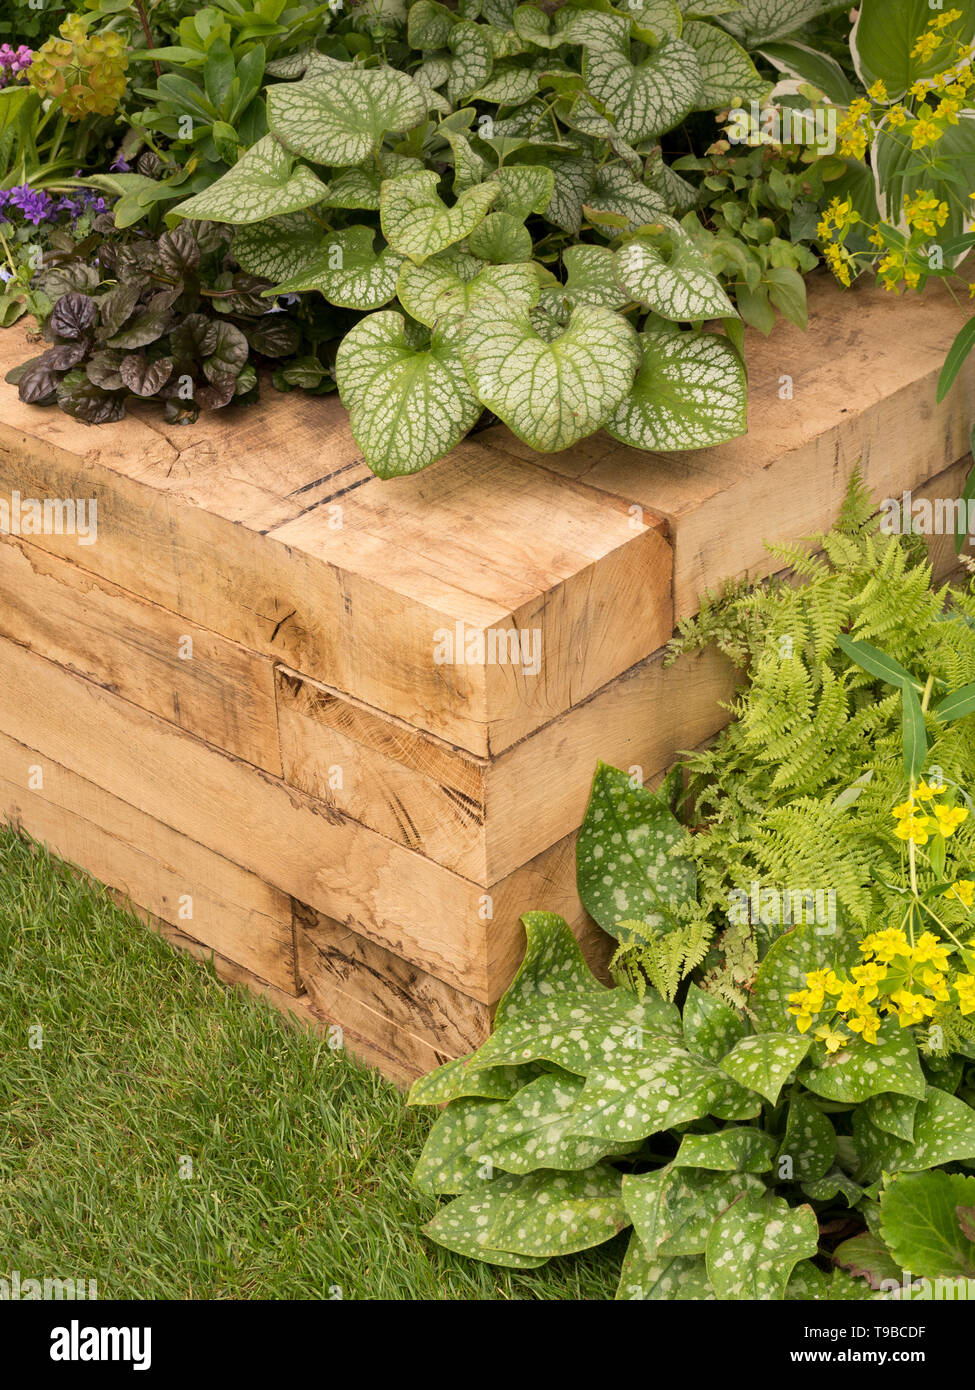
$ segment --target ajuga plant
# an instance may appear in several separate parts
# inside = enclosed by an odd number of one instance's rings
[[[972,727],[975,717],[975,600],[966,592],[935,588],[914,538],[880,534],[863,491],[855,485],[836,529],[812,547],[781,552],[807,582],[732,593],[682,633],[683,649],[714,639],[744,667],[747,684],[730,710],[732,725],[710,752],[692,756],[656,795],[613,768],[599,767],[578,850],[579,891],[590,912],[619,942],[616,988],[601,985],[586,965],[566,923],[548,913],[528,913],[526,962],[499,1006],[493,1035],[473,1056],[451,1062],[416,1084],[411,1102],[444,1105],[416,1169],[420,1188],[452,1197],[426,1229],[434,1240],[465,1255],[519,1268],[604,1242],[632,1225],[617,1296],[626,1299],[843,1299],[932,1296],[923,1279],[971,1277],[971,1171],[975,1171],[975,1044],[960,1026],[946,1045],[918,1027],[907,995],[943,992],[963,1025],[975,1006],[955,984],[975,963],[963,940],[950,970],[938,956],[941,937],[967,937],[970,928]],[[768,899],[834,885],[836,912],[770,913]],[[857,1029],[851,1000],[831,993],[830,973],[878,1013],[877,1026]],[[938,1207],[937,1239],[908,1210],[914,1193]],[[807,1022],[819,985],[844,1015],[827,1005],[821,1027]],[[925,940],[929,907],[940,922]]]
[[[328,44],[274,64],[264,99],[268,131],[224,176],[174,209],[172,215],[235,224],[234,252],[243,270],[270,280],[269,294],[318,292],[331,304],[363,315],[338,345],[335,372],[354,435],[369,465],[383,477],[418,470],[448,452],[488,410],[539,451],[561,451],[599,428],[637,448],[667,450],[713,445],[745,430],[745,386],[737,310],[694,237],[696,192],[662,157],[660,139],[694,112],[712,112],[772,89],[746,50],[831,7],[816,0],[715,5],[699,0],[639,0],[616,8],[607,0],[574,0],[555,9],[508,0],[460,0],[456,8],[415,0],[397,24],[395,10],[383,7],[379,37],[344,58],[337,50],[361,22],[358,9],[334,24]],[[703,328],[707,320],[723,320],[729,337]]]
[[[109,219],[101,215],[91,236],[57,256],[37,277],[40,289],[54,304],[43,328],[52,345],[8,374],[26,403],[58,405],[63,411],[89,424],[120,419],[130,398],[162,400],[167,420],[178,423],[194,420],[199,411],[257,399],[257,365],[293,356],[299,344],[299,329],[286,312],[276,312],[260,294],[265,283],[236,269],[228,256],[227,228],[206,224],[182,226],[157,238],[134,235],[120,242]]]

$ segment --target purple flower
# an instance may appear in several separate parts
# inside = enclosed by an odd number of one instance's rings
[[[131,166],[120,150],[115,159],[110,166],[110,171],[115,172],[131,172]]]
[[[36,226],[53,215],[54,206],[49,195],[44,190],[34,190],[25,184],[9,190],[7,201],[10,206],[18,207],[26,220]]]
[[[26,45],[20,45],[15,51],[10,44],[2,44],[0,48],[0,88],[4,87],[10,79],[18,76],[21,72],[26,70],[32,63],[33,53]]]

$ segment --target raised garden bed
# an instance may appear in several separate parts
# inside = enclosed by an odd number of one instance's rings
[[[975,364],[941,406],[934,387],[958,317],[936,284],[918,301],[858,287],[851,296],[817,277],[808,334],[786,326],[748,343],[750,426],[745,438],[705,452],[647,456],[598,436],[560,455],[536,456],[500,426],[476,435],[421,475],[383,483],[363,466],[338,400],[268,396],[254,408],[230,408],[183,429],[142,413],[101,431],[23,404],[5,387],[0,414],[0,497],[97,500],[97,540],[85,545],[74,534],[10,534],[0,542],[0,813],[126,896],[189,948],[211,952],[223,973],[269,992],[283,1007],[343,1028],[346,1044],[402,1081],[479,1045],[524,949],[520,914],[534,907],[563,914],[596,964],[606,961],[605,939],[584,912],[575,889],[574,843],[597,757],[655,781],[680,749],[707,740],[724,721],[731,669],[715,656],[686,657],[665,669],[660,650],[706,588],[774,568],[763,539],[794,540],[829,525],[857,463],[874,496],[959,495],[975,396]],[[3,371],[25,355],[20,331],[0,336]],[[950,537],[938,538],[933,560],[943,575],[956,563]],[[445,639],[465,635],[465,661],[450,660]],[[509,629],[519,634],[517,665],[504,638]]]

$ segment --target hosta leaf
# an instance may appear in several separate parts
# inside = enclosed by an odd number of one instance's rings
[[[693,48],[697,56],[702,76],[702,87],[696,105],[702,109],[715,109],[721,107],[738,105],[753,98],[761,100],[769,93],[773,84],[760,75],[745,50],[729,34],[715,26],[694,21],[684,25],[682,39]]]
[[[958,1208],[975,1202],[975,1178],[938,1171],[897,1174],[881,1196],[880,1232],[896,1263],[916,1278],[975,1278],[975,1247],[959,1221]]]
[[[729,1128],[710,1134],[702,1135],[684,1134],[673,1165],[682,1168],[698,1168],[711,1171],[741,1173],[762,1173],[772,1169],[775,1137],[755,1127]]]
[[[688,234],[680,224],[668,216],[659,216],[656,221],[663,231],[660,246],[648,240],[633,241],[619,249],[616,256],[616,272],[619,282],[631,298],[668,320],[699,322],[709,318],[735,316],[735,310],[720,284],[704,263]]]
[[[452,207],[447,207],[437,194],[438,175],[430,169],[384,181],[381,191],[380,211],[383,234],[394,250],[419,264],[467,236],[483,220],[499,191],[497,184],[480,184],[461,193]]]
[[[514,1254],[495,1249],[489,1243],[489,1233],[493,1222],[501,1213],[508,1198],[515,1196],[529,1179],[503,1174],[499,1175],[476,1190],[458,1197],[442,1208],[424,1230],[429,1237],[445,1248],[459,1254],[509,1268],[535,1268],[544,1263],[546,1259]]]
[[[679,1168],[669,1165],[652,1173],[623,1177],[622,1196],[629,1216],[648,1254],[652,1256],[691,1256],[705,1253],[708,1233],[718,1215],[744,1192],[764,1192],[765,1186],[761,1178],[749,1173],[723,1173]]]
[[[771,1103],[776,1104],[782,1087],[809,1050],[812,1039],[801,1037],[795,1031],[788,1033],[763,1033],[741,1039],[720,1063],[722,1069],[741,1085],[759,1093]]]
[[[406,74],[388,66],[368,69],[345,64],[305,77],[301,82],[277,84],[268,89],[267,112],[270,130],[289,149],[317,163],[335,167],[345,167],[361,163],[379,149],[384,135],[392,131],[409,131],[427,118],[427,101],[420,87]]]
[[[492,1119],[505,1108],[505,1101],[474,1098],[464,1098],[453,1101],[436,1121],[428,1136],[413,1175],[413,1183],[421,1191],[429,1195],[457,1193],[480,1190],[491,1170],[485,1168],[483,1136]]]
[[[245,226],[234,233],[232,252],[243,271],[276,283],[296,274],[314,260],[326,233],[319,220],[306,211],[299,212]]]
[[[332,234],[323,240],[315,260],[265,294],[301,293],[317,289],[331,304],[363,311],[379,308],[395,296],[398,273],[404,259],[386,246],[377,254],[374,249],[375,232],[370,226],[354,225]]]
[[[693,48],[678,37],[668,36],[642,60],[634,64],[629,55],[628,20],[616,21],[614,16],[592,15],[592,19],[605,20],[610,38],[609,26],[619,24],[611,44],[586,44],[583,71],[589,93],[613,119],[620,134],[630,144],[657,137],[678,124],[698,103],[702,82],[697,56]]]
[[[598,994],[590,993],[551,997],[539,996],[531,1008],[508,1014],[470,1061],[471,1066],[512,1066],[534,1061],[550,1062],[583,1077],[597,1068],[614,1062],[638,1088],[642,1080],[626,1069],[675,1047],[679,1038],[679,1017],[676,1010],[657,997],[648,996],[641,1002],[626,990],[614,989]],[[628,1133],[617,1136],[625,1142],[639,1135]],[[659,1079],[661,1068],[653,1066],[652,1079]],[[587,1128],[579,1127],[577,1133],[597,1133]]]
[[[844,1102],[862,1102],[871,1097],[888,1091],[923,1098],[926,1085],[919,1061],[916,1043],[910,1030],[900,1028],[894,1018],[887,1018],[881,1026],[876,1043],[867,1043],[861,1038],[829,1057],[825,1064],[805,1073],[802,1079],[808,1090],[829,1100]]]
[[[894,1093],[883,1093],[870,1097],[863,1105],[864,1113],[877,1128],[909,1142],[913,1141],[915,1117],[920,1097]]]
[[[464,315],[475,300],[492,296],[509,305],[516,305],[528,313],[539,297],[539,281],[534,269],[525,264],[492,266],[472,257],[460,256],[450,260],[445,256],[432,259],[419,266],[409,261],[404,262],[399,272],[397,291],[400,302],[409,314],[419,322],[431,326],[443,317]]]
[[[732,1007],[715,996],[702,990],[692,982],[689,987],[683,1011],[683,1031],[685,1042],[690,1050],[717,1064],[748,1031],[748,1023]]]
[[[629,227],[637,227],[660,221],[667,213],[667,207],[662,197],[633,174],[625,163],[604,164],[597,173],[592,190],[587,200],[587,207],[598,211],[621,214],[625,218]]]
[[[441,1105],[465,1096],[481,1097],[487,1099],[507,1100],[536,1074],[536,1069],[515,1067],[473,1068],[467,1066],[471,1058],[464,1057],[451,1060],[415,1082],[409,1094],[407,1105]]]
[[[863,0],[851,39],[851,47],[857,72],[864,86],[870,86],[879,79],[885,83],[891,102],[900,99],[912,84],[922,78],[930,78],[952,65],[944,44],[931,51],[914,51],[917,41],[934,16],[934,8],[924,0]],[[960,4],[949,7],[959,11],[959,19],[949,30],[953,39],[956,33],[962,45],[972,38],[975,9],[970,0],[961,0]]]
[[[180,217],[236,224],[247,224],[302,210],[322,201],[328,195],[328,188],[306,165],[295,163],[294,157],[271,135],[266,135],[248,150],[234,166],[202,192],[179,204],[173,211]]]
[[[622,442],[641,449],[664,451],[711,447],[743,434],[747,427],[747,386],[744,365],[729,341],[715,334],[647,331],[640,336],[641,362],[631,391],[606,422],[607,431]]]
[[[836,1154],[836,1137],[831,1120],[801,1090],[790,1099],[785,1131],[777,1156],[780,1172],[785,1159],[789,1160],[788,1179],[807,1183],[822,1178],[832,1167]]]
[[[708,1238],[706,1259],[709,1277],[719,1299],[782,1301],[792,1272],[798,1261],[816,1256],[820,1229],[815,1214],[809,1206],[790,1207],[786,1201],[768,1194],[747,1193],[717,1218]]]
[[[474,23],[461,20],[453,26],[447,39],[447,46],[450,52],[447,92],[448,99],[455,106],[468,98],[488,81],[493,69],[493,55],[491,46],[482,27]]]
[[[639,1139],[708,1115],[715,1082],[715,1070],[667,1038],[650,1037],[639,1054],[631,1059],[609,1064],[596,1060],[588,1071],[585,1089],[577,1105],[576,1133],[623,1142]]]
[[[633,786],[627,774],[602,762],[598,766],[577,847],[577,876],[580,896],[586,909],[603,929],[622,941],[637,939],[631,930],[617,931],[620,921],[641,920],[654,927],[666,921],[660,907],[693,899],[696,892],[696,871],[690,860],[674,858],[672,852],[686,837],[686,832],[662,799],[641,786]]]
[[[563,999],[570,995],[606,995],[610,991],[592,973],[568,924],[557,913],[529,912],[522,917],[527,939],[526,952],[516,976],[499,1002],[495,1014],[495,1028],[499,1028],[511,1018],[532,1007],[540,1000]],[[657,1012],[663,1019],[673,1021],[673,1011],[666,1008]]]
[[[351,430],[371,469],[383,478],[419,471],[458,444],[477,419],[482,409],[466,380],[454,346],[436,331],[431,339],[420,346],[407,338],[404,317],[392,311],[380,311],[357,322],[341,342],[336,357],[336,376],[343,405],[349,410]]]
[[[488,1238],[497,1248],[536,1258],[573,1253],[605,1242],[629,1225],[620,1194],[621,1175],[610,1167],[600,1165],[583,1172],[565,1174],[544,1170],[523,1178],[520,1186],[505,1197],[490,1226]]]
[[[459,339],[459,348],[467,376],[479,399],[531,447],[544,451],[561,451],[599,428],[629,389],[637,363],[636,335],[628,322],[608,310],[593,306],[574,307],[567,329],[551,342],[543,340],[524,313],[514,308],[502,313],[493,301],[472,304]]]
[[[627,1250],[616,1295],[616,1300],[669,1301],[676,1299],[690,1301],[714,1300],[715,1296],[708,1277],[703,1257],[650,1258],[635,1232]]]
[[[854,1137],[857,1156],[863,1163],[867,1176],[875,1177],[882,1171],[919,1171],[952,1162],[975,1160],[975,1110],[962,1099],[930,1087],[915,1114],[914,1141],[899,1139],[873,1126],[867,1117],[858,1111],[854,1117]]]
[[[579,1136],[573,1133],[574,1107],[584,1085],[582,1078],[568,1074],[549,1073],[526,1085],[512,1100],[493,1113],[484,1135],[479,1137],[482,1153],[489,1156],[496,1166],[508,1172],[524,1174],[543,1168],[567,1171],[587,1169],[618,1147],[607,1141]]]

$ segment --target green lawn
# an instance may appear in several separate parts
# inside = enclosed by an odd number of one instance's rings
[[[211,968],[177,952],[115,905],[98,887],[67,873],[39,847],[0,829],[0,1276],[97,1278],[101,1298],[282,1299],[327,1298],[337,1286],[345,1299],[596,1299],[613,1296],[621,1243],[525,1273],[503,1271],[452,1256],[427,1242],[419,1231],[437,1205],[411,1189],[410,1173],[431,1121],[430,1112],[407,1110],[397,1089],[316,1037],[289,1025],[265,1002],[221,985]],[[192,1159],[193,1177],[181,1177],[185,1155]]]

